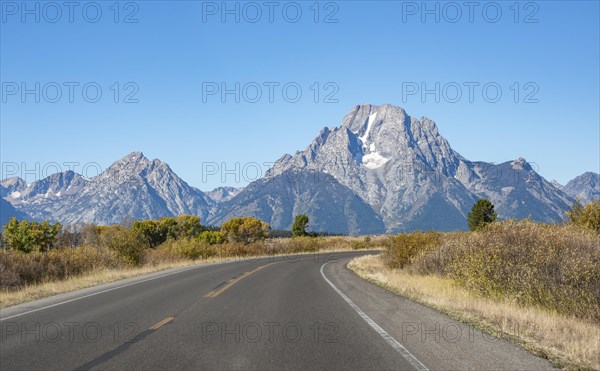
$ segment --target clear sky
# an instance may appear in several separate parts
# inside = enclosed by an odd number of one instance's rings
[[[428,2],[425,10],[422,2],[378,1],[302,2],[228,2],[225,10],[221,2],[173,1],[103,2],[74,2],[71,8],[62,2],[0,1],[1,142],[2,177],[18,172],[29,180],[52,172],[52,162],[65,171],[72,162],[89,177],[135,149],[166,162],[187,182],[206,191],[220,185],[241,186],[259,176],[256,163],[265,168],[282,155],[304,149],[324,126],[337,126],[354,104],[397,104],[416,117],[426,116],[435,121],[454,149],[469,159],[500,163],[522,156],[534,163],[544,177],[564,182],[586,171],[600,171],[600,80],[599,1],[483,2]],[[222,87],[233,91],[239,82],[239,103],[234,93],[221,96]],[[439,82],[439,94],[419,94],[424,89],[435,90]],[[229,172],[214,171],[224,163]],[[239,163],[238,180],[233,174]]]

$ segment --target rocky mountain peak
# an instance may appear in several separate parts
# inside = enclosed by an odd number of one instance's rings
[[[122,169],[127,168],[134,168],[143,167],[148,165],[152,162],[147,158],[146,158],[142,152],[136,152],[131,153],[112,164],[111,167],[117,167]]]
[[[449,143],[440,135],[436,123],[425,116],[419,120],[408,115],[403,108],[387,104],[379,106],[371,105],[362,105],[354,107],[344,119],[341,128],[346,127],[360,139],[365,149],[365,154],[374,153],[386,157],[396,154],[405,155],[401,149],[413,148],[418,152],[431,152],[432,144],[436,147],[441,147],[442,151],[449,152]],[[432,157],[431,153],[425,157]]]
[[[600,174],[592,172],[585,172],[585,173],[576,177],[567,183],[562,189],[568,195],[576,199],[582,204],[586,204],[596,199],[600,198]]]
[[[125,156],[120,160],[123,161],[127,161],[131,160],[135,161],[137,159],[147,159],[141,151],[134,151],[129,154]]]
[[[7,178],[0,181],[0,185],[4,187],[6,187],[25,188],[27,185],[25,181],[19,177],[15,176],[13,177]]]
[[[600,175],[588,172],[559,189],[560,185],[552,185],[537,173],[523,157],[497,164],[469,161],[456,152],[439,132],[436,123],[427,117],[413,118],[401,108],[387,104],[378,106],[365,104],[353,107],[339,126],[322,129],[311,143],[302,151],[282,156],[264,178],[255,181],[242,190],[226,187],[218,188],[206,194],[189,185],[175,174],[166,163],[146,158],[141,152],[133,152],[117,161],[97,177],[86,180],[73,173],[56,174],[29,186],[17,178],[0,182],[2,195],[14,208],[37,220],[49,219],[69,223],[115,224],[127,219],[151,219],[182,214],[199,215],[203,221],[217,225],[235,216],[255,216],[270,223],[275,228],[289,228],[297,213],[307,213],[316,229],[346,233],[375,233],[433,229],[444,230],[465,229],[467,213],[478,198],[488,198],[494,203],[501,218],[524,218],[560,222],[574,200],[568,194],[582,202],[600,197]],[[35,196],[26,198],[13,191],[35,189]]]
[[[213,201],[218,203],[228,201],[240,193],[244,188],[238,188],[227,186],[222,187],[218,187],[212,190],[213,191],[206,192],[206,195],[212,199]]]
[[[394,106],[387,104],[379,106],[367,104],[363,104],[354,107],[343,119],[341,127],[345,127],[365,141],[368,140],[371,135],[376,133],[381,124],[402,125],[408,115],[401,107]]]
[[[140,152],[133,152],[114,163],[98,176],[87,180],[72,172],[54,174],[30,185],[20,198],[8,200],[31,217],[38,220],[47,219],[59,221],[65,224],[94,223],[102,225],[120,223],[124,220],[153,219],[184,214],[199,215],[204,221],[209,213],[212,202],[202,191],[190,186],[175,174],[166,163],[159,160],[149,160]]]
[[[580,174],[580,179],[588,181],[593,187],[597,187],[600,183],[600,177],[598,173],[590,172],[586,172],[581,175]]]
[[[8,178],[0,181],[0,191],[1,197],[5,197],[9,196],[14,193],[16,195],[23,191],[27,188],[27,184],[24,180],[20,178],[15,176],[15,177]]]
[[[151,172],[155,161],[157,160],[152,161],[145,157],[142,152],[137,151],[131,153],[115,162],[111,165],[102,173],[97,177],[91,180],[95,182],[108,182],[117,183],[128,182],[135,178],[144,177]]]
[[[421,133],[426,136],[430,136],[434,138],[440,135],[436,123],[428,118],[423,116],[419,121],[415,121],[416,125],[411,125],[411,128],[414,134],[416,132]]]
[[[59,197],[74,194],[83,189],[87,181],[79,174],[78,174],[70,170],[65,172],[57,173],[52,174],[45,178],[37,181],[28,186],[27,189],[21,192],[21,199],[30,199],[37,196],[48,197]]]
[[[520,170],[529,171],[533,170],[531,166],[526,160],[525,158],[521,157],[519,157],[511,163],[512,168],[515,170]]]
[[[411,116],[402,108],[388,104],[378,105],[363,104],[353,107],[343,119],[341,125],[332,129],[324,128],[306,149],[291,156],[282,157],[275,165],[279,173],[286,170],[319,171],[331,175],[342,185],[350,189],[382,216],[388,230],[408,230],[423,226],[448,229],[464,227],[463,221],[469,209],[478,197],[490,198],[497,204],[502,217],[519,216],[528,212],[536,220],[560,220],[570,202],[568,196],[537,175],[529,163],[522,157],[499,165],[470,162],[452,149],[448,141],[441,135],[435,122],[427,117],[416,118]],[[441,213],[445,218],[428,220]],[[514,171],[529,173],[514,177]],[[449,225],[448,218],[456,224]]]
[[[403,108],[389,104],[377,105],[364,104],[356,106],[344,117],[341,127],[346,127],[365,142],[377,136],[380,132],[385,133],[392,129],[405,133],[410,137],[419,136],[437,137],[439,134],[436,123],[425,116],[418,120],[408,115]],[[381,128],[386,126],[386,131]]]

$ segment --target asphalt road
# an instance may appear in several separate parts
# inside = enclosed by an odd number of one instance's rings
[[[348,252],[331,254],[301,255],[214,264],[157,273],[104,285],[0,310],[0,370],[59,369],[149,370],[166,369],[239,369],[243,370],[318,369],[377,369],[421,369],[528,370],[553,368],[549,363],[505,341],[494,338],[435,311],[393,294],[357,277],[344,266],[352,258],[365,252]]]

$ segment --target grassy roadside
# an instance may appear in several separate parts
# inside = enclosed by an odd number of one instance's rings
[[[185,261],[173,262],[135,268],[126,268],[102,269],[91,271],[79,276],[75,276],[64,280],[55,281],[29,285],[17,291],[0,290],[0,308],[4,308],[56,295],[91,287],[124,279],[169,269],[210,263],[211,261],[190,261]]]
[[[101,268],[61,280],[56,280],[28,285],[18,290],[0,290],[0,309],[44,298],[121,280],[160,271],[184,267],[188,267],[220,262],[226,262],[265,258],[315,254],[323,254],[353,251],[366,251],[373,250],[373,248],[354,248],[334,246],[330,248],[325,248],[318,251],[305,251],[290,253],[281,253],[270,255],[262,255],[239,257],[215,257],[199,260],[186,259],[166,262],[157,262],[139,267],[133,267]]]
[[[600,323],[559,314],[532,306],[524,306],[508,300],[485,298],[457,285],[452,279],[431,275],[412,274],[400,269],[389,269],[380,256],[365,256],[353,259],[347,266],[359,276],[391,291],[441,311],[460,321],[466,322],[496,336],[515,342],[535,354],[548,359],[558,366],[567,369],[600,369]]]

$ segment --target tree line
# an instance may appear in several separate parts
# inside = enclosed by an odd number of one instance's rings
[[[219,228],[202,225],[199,217],[191,215],[182,215],[175,217],[166,217],[156,220],[135,221],[128,227],[121,225],[102,226],[92,225],[86,225],[76,231],[66,229],[59,223],[52,223],[45,221],[41,223],[24,220],[20,221],[12,217],[3,228],[1,239],[2,247],[26,253],[35,252],[46,252],[55,247],[102,246],[109,245],[119,249],[119,245],[128,245],[128,241],[148,248],[154,248],[169,240],[192,239],[205,242],[211,245],[229,242],[246,244],[267,238],[271,229],[270,225],[253,217],[233,218],[225,223]]]
[[[202,225],[199,216],[183,215],[152,220],[134,221],[130,227],[119,225],[106,226],[86,225],[77,231],[65,229],[60,223],[40,222],[24,220],[20,221],[12,217],[3,229],[0,239],[2,247],[26,253],[35,252],[46,252],[55,247],[101,246],[110,245],[117,249],[122,249],[121,244],[126,246],[128,241],[133,245],[154,248],[170,240],[187,239],[204,242],[210,245],[227,243],[248,244],[270,237],[314,237],[327,234],[307,231],[309,224],[309,217],[303,213],[295,216],[291,231],[273,231],[269,224],[256,218],[250,217],[234,218],[226,222],[219,228]],[[600,233],[600,200],[596,200],[583,207],[577,202],[566,215],[569,222]],[[486,199],[479,199],[473,206],[467,217],[468,228],[472,231],[478,231],[497,220],[497,213],[492,202]]]

